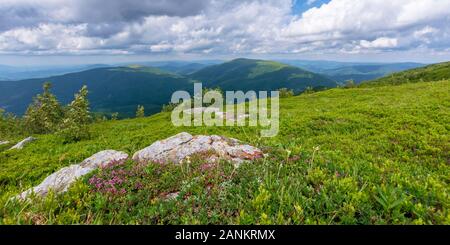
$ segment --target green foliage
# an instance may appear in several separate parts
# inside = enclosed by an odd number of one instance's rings
[[[441,82],[406,84],[395,86],[342,89],[333,89],[280,100],[280,134],[273,138],[259,138],[260,127],[173,127],[170,121],[170,113],[162,113],[144,118],[100,122],[90,125],[92,136],[89,140],[64,144],[54,135],[39,135],[39,144],[30,144],[22,150],[0,152],[0,224],[450,224],[449,150],[450,146],[450,80]],[[155,142],[183,131],[193,134],[222,135],[239,139],[264,150],[267,155],[258,161],[242,165],[236,169],[231,164],[224,162],[214,165],[195,157],[178,165],[162,165],[153,164],[138,166],[130,161],[111,170],[100,170],[78,181],[66,194],[20,203],[7,200],[12,196],[39,183],[48,175],[63,167],[79,162],[97,152],[106,149],[120,150],[131,154]],[[100,192],[89,183],[91,177],[110,178],[113,170],[133,171],[117,188],[127,191],[122,195]],[[177,192],[179,197],[167,199],[168,194]]]
[[[5,111],[4,110],[0,108],[0,141],[16,136],[22,136],[25,134],[23,125],[23,121],[21,119],[10,113],[5,113]]]
[[[28,131],[32,133],[51,133],[57,131],[60,124],[63,118],[64,113],[62,108],[55,96],[50,92],[51,84],[47,82],[43,86],[43,93],[38,95],[33,99],[33,103],[29,106],[25,114],[24,119],[25,126]]]
[[[92,120],[89,109],[89,103],[87,98],[88,90],[86,86],[83,86],[77,94],[75,94],[74,99],[67,107],[64,118],[59,130],[58,134],[61,135],[65,142],[72,142],[90,138],[90,134],[88,125]]]
[[[279,92],[279,97],[282,98],[288,98],[294,96],[294,91],[286,88],[282,88],[278,90]]]
[[[396,73],[391,74],[379,79],[374,80],[362,83],[359,87],[387,86],[385,85],[397,85],[407,83],[428,82],[435,81],[446,80],[450,79],[450,62],[445,62],[443,63],[435,64],[424,67],[414,69]]]
[[[111,120],[113,121],[118,120],[119,116],[119,113],[117,112],[115,112],[111,114]]]
[[[276,62],[270,61],[247,59],[236,59],[222,64],[207,67],[190,75],[190,78],[202,82],[204,87],[219,87],[225,91],[232,91],[241,90],[245,92],[250,90],[257,91],[275,91],[281,88],[285,88],[292,89],[295,93],[299,93],[305,90],[309,86],[314,87],[326,87],[330,88],[338,86],[336,82],[324,76],[295,67]]]
[[[138,105],[136,113],[136,117],[139,118],[145,117],[145,110],[144,106]]]
[[[180,103],[168,103],[170,104],[166,104],[162,106],[161,112],[170,112],[174,110],[179,104],[180,106]]]
[[[303,93],[306,94],[311,94],[315,92],[314,88],[310,86],[308,86],[304,91]]]
[[[356,85],[354,81],[355,80],[347,80],[346,82],[345,80],[345,84],[344,87],[347,88],[354,88]]]

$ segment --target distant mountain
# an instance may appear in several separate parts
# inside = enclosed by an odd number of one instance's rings
[[[137,64],[147,66],[156,67],[169,72],[176,73],[182,75],[188,75],[208,66],[223,63],[223,61],[219,60],[199,60],[194,62],[186,61],[159,61],[139,62],[135,63]],[[121,64],[124,65],[130,65],[130,63],[125,63],[127,64]]]
[[[35,95],[42,92],[42,84],[47,81],[51,82],[53,86],[52,91],[57,97],[61,103],[67,104],[73,99],[73,95],[84,85],[88,85],[90,102],[92,111],[108,113],[119,112],[120,116],[127,117],[134,116],[137,105],[143,105],[147,113],[152,113],[159,112],[162,105],[167,103],[170,99],[173,92],[181,89],[190,91],[191,87],[190,79],[175,74],[166,72],[157,68],[138,66],[130,66],[128,67],[102,68],[93,69],[86,71],[40,79],[31,79],[19,81],[8,81],[0,82],[0,106],[10,112],[17,114],[23,114]]]
[[[347,62],[325,61],[305,61],[287,60],[286,63],[314,72],[325,75],[341,83],[343,83],[348,80],[353,80],[357,83],[368,80],[371,80],[385,76],[392,73],[406,70],[426,66],[424,64],[408,62],[402,63],[363,63]]]
[[[363,81],[370,80],[382,77],[392,73],[401,71],[415,68],[424,66],[423,64],[413,63],[397,63],[395,64],[385,64],[363,65],[355,65],[328,70],[324,71],[324,75],[325,74],[340,82],[344,82],[348,80],[354,80],[357,84]]]
[[[41,78],[45,77],[61,75],[69,73],[78,72],[91,69],[105,67],[109,67],[109,65],[99,64],[93,64],[89,65],[85,65],[63,66],[36,66],[26,67],[28,66],[20,67],[8,66],[0,65],[0,80],[19,80],[37,78]]]
[[[178,64],[173,64],[169,63],[167,64],[158,66],[154,66],[163,70],[175,73],[182,75],[188,75],[200,70],[208,66],[209,65],[198,63]]]
[[[362,83],[360,86],[375,86],[394,85],[406,83],[427,82],[433,81],[446,80],[450,79],[450,62],[443,62],[445,63],[440,63],[426,66],[424,67],[408,70],[402,72],[394,73],[378,79]]]
[[[99,68],[63,75],[44,78],[0,82],[0,107],[19,115],[23,114],[35,95],[42,92],[42,84],[47,81],[53,84],[53,92],[62,104],[67,104],[72,100],[74,95],[83,85],[87,85],[90,92],[89,97],[92,111],[110,114],[117,111],[121,117],[130,117],[134,116],[137,105],[143,105],[147,114],[159,112],[162,106],[170,101],[172,93],[178,90],[184,90],[192,92],[193,88],[192,82],[201,81],[205,87],[213,88],[219,87],[224,90],[261,91],[272,91],[281,88],[291,88],[297,93],[304,91],[307,87],[320,88],[331,88],[338,84],[329,78],[299,68],[276,62],[260,60],[238,59],[223,64],[209,66],[191,74],[183,75],[163,70],[159,68],[139,65]],[[196,67],[195,63],[175,65],[173,62],[171,68],[176,67],[178,72],[187,71],[190,66]]]
[[[336,82],[324,76],[313,73],[302,69],[278,62],[261,60],[245,59],[237,59],[221,64],[207,67],[190,75],[190,78],[203,82],[204,87],[219,87],[225,90],[241,90],[246,91],[250,90],[261,91],[269,91],[276,90],[280,88],[288,88],[293,90],[297,93],[304,91],[307,87],[320,88],[325,87],[329,88],[337,86]]]

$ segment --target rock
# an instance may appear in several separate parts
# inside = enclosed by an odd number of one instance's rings
[[[196,137],[184,132],[171,137],[154,143],[148,147],[137,152],[133,156],[133,160],[139,163],[144,163],[153,162],[163,164],[173,163],[178,164],[189,156],[196,154],[208,153],[208,159],[222,159],[231,161],[237,166],[246,161],[251,161],[263,157],[263,152],[259,149],[249,145],[241,144],[238,140],[215,135],[210,136],[198,135]]]
[[[227,120],[234,120],[235,118],[240,119],[250,118],[249,117],[251,116],[248,114],[238,114],[236,118],[236,116],[234,112],[224,112],[220,111],[215,113],[215,115],[219,118],[223,118]]]
[[[210,113],[214,112],[215,113],[219,113],[220,111],[220,109],[219,108],[211,107],[197,107],[195,108],[183,110],[183,113],[190,114],[197,114],[206,112]]]
[[[173,192],[171,193],[170,193],[166,195],[165,195],[163,199],[166,200],[173,200],[177,198],[178,198],[179,194],[179,192]]]
[[[9,141],[0,141],[0,145],[10,144],[9,143]]]
[[[12,147],[11,146],[10,150],[15,149],[23,149],[24,146],[29,143],[37,139],[33,137],[29,137],[25,139],[18,143]]]
[[[106,166],[112,163],[122,163],[128,159],[128,154],[122,152],[111,150],[106,150],[97,153],[81,162],[80,164],[71,165],[67,167],[63,168],[56,172],[50,175],[39,185],[29,189],[16,197],[23,200],[27,198],[30,194],[34,192],[35,194],[43,197],[46,196],[51,188],[55,193],[62,193],[67,191],[71,184],[75,182],[78,178],[87,174],[100,167]]]

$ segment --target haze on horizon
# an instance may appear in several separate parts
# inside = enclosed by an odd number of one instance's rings
[[[99,63],[112,63],[160,60],[200,60],[219,59],[226,60],[239,57],[271,59],[299,59],[374,62],[401,62],[408,61],[430,63],[450,60],[450,1],[446,0],[304,0],[244,0],[240,1],[226,0],[169,0],[165,1],[123,0],[92,0],[1,0],[0,5],[0,65],[49,65]]]

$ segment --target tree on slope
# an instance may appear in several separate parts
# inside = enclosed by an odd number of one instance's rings
[[[89,126],[88,126],[91,121],[91,118],[89,108],[89,102],[87,98],[88,90],[86,86],[83,86],[77,94],[75,94],[74,99],[68,106],[65,115],[64,119],[59,132],[64,138],[65,142],[69,142],[78,141],[83,139],[87,139],[90,137]]]
[[[145,116],[145,110],[144,106],[138,105],[136,113],[136,117],[139,118],[141,118]]]
[[[50,133],[55,132],[58,128],[58,126],[61,122],[64,114],[62,108],[57,99],[50,91],[51,87],[51,83],[47,82],[43,84],[43,93],[38,95],[33,99],[33,103],[29,106],[24,116],[24,120],[25,126],[28,131],[32,133]]]

